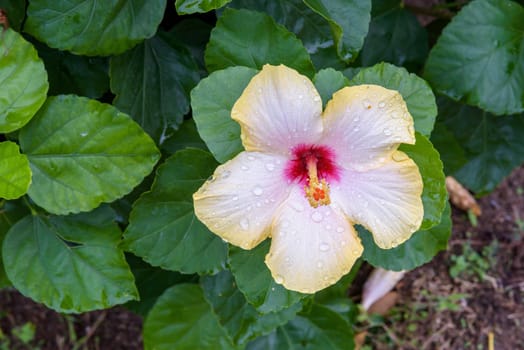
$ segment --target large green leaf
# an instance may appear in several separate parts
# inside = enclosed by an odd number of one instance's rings
[[[28,122],[42,105],[44,103],[49,85],[47,79],[47,74],[42,61],[38,56],[37,52],[32,45],[25,40],[21,35],[11,29],[4,30],[0,25],[1,38],[0,53],[0,133],[5,133],[13,131],[20,128]]]
[[[243,66],[257,69],[261,69],[264,64],[284,64],[310,77],[314,75],[314,69],[308,53],[300,41],[290,32],[280,25],[276,24],[272,18],[262,13],[245,10],[226,9],[218,21],[216,26],[212,31],[205,55],[206,66],[210,72],[233,66]]]
[[[125,306],[141,316],[145,317],[165,290],[174,285],[185,282],[189,282],[194,279],[192,275],[184,275],[176,272],[164,270],[160,268],[154,267],[148,264],[141,259],[131,254],[127,254],[126,259],[134,276],[140,297],[140,300],[135,300],[128,302]]]
[[[361,69],[357,75],[350,81],[350,85],[371,84],[377,84],[389,89],[396,90],[402,95],[407,105],[409,112],[413,116],[416,130],[425,136],[430,135],[434,125],[437,112],[437,108],[434,95],[429,85],[422,79],[416,75],[408,72],[406,69],[394,66],[387,63],[381,63],[372,67]]]
[[[121,232],[113,220],[115,213],[106,206],[92,212],[69,216],[55,216],[47,217],[36,215],[26,217],[12,226],[5,238],[2,251],[4,264],[9,279],[21,293],[60,312],[82,312],[109,307],[139,298],[132,274],[125,260],[123,252],[118,248]]]
[[[373,6],[372,17],[369,28],[369,32],[366,38],[359,56],[360,62],[365,66],[371,66],[380,62],[385,61],[399,66],[403,66],[416,69],[421,67],[425,60],[428,50],[428,43],[427,32],[419,23],[415,15],[402,7],[402,2],[398,1],[381,1],[373,0]]]
[[[331,68],[325,68],[327,69],[320,70],[315,76],[313,80],[314,84],[322,99],[324,108],[328,100],[331,100],[333,93],[349,85],[349,81],[342,73]]]
[[[107,1],[83,0],[56,1],[52,0],[30,0],[27,12],[28,18],[24,29],[30,34],[51,47],[70,51],[76,54],[93,56],[98,55],[112,55],[121,53],[129,49],[146,38],[152,37],[163,17],[166,4],[166,0],[113,0]]]
[[[372,265],[395,271],[406,270],[410,270],[430,261],[438,252],[447,248],[447,243],[451,233],[451,226],[450,207],[448,202],[442,216],[442,220],[438,225],[426,230],[419,230],[406,242],[392,249],[380,249],[374,242],[370,233],[361,227],[358,230],[364,246],[364,253],[363,258],[368,261]]]
[[[5,236],[9,230],[16,222],[24,217],[30,213],[29,209],[18,201],[8,201],[2,200],[0,203],[0,253],[1,251],[1,247]],[[0,288],[6,287],[11,285],[11,282],[7,278],[3,264],[3,259],[1,259],[1,253],[0,255]]]
[[[130,217],[129,224],[124,236],[124,245],[126,249],[141,257],[152,265],[185,273],[214,273],[224,268],[227,255],[227,246],[220,238],[212,233],[196,217],[194,213],[192,196],[216,168],[217,164],[209,153],[194,149],[188,149],[176,153],[168,159],[158,169],[156,178],[151,190],[140,197],[134,205]]]
[[[271,241],[267,240],[251,250],[245,250],[231,246],[229,253],[229,263],[237,285],[239,290],[243,293],[248,302],[256,307],[259,312],[265,313],[277,311],[287,308],[296,303],[305,296],[301,293],[290,291],[274,281],[269,270],[265,264],[264,259],[269,250],[270,242]]]
[[[55,214],[64,214],[91,210],[103,202],[110,202],[130,192],[153,168],[159,157],[159,153],[153,142],[135,122],[115,108],[97,101],[71,95],[50,97],[34,118],[20,133],[20,144],[23,151],[28,156],[33,176],[33,180],[28,192],[30,196],[38,205]]]
[[[326,350],[346,350],[354,348],[353,329],[351,325],[341,316],[327,307],[317,304],[313,304],[311,311],[307,314],[298,316],[283,327],[279,327],[273,332],[266,336],[257,339],[248,344],[246,350],[281,350],[294,349],[315,350],[319,349]]]
[[[371,16],[371,0],[304,0],[304,3],[329,22],[338,54],[343,61],[348,62],[355,59],[363,44],[368,31],[369,24]]]
[[[151,310],[145,321],[143,334],[145,350],[189,350],[193,349],[206,350],[228,350],[235,349],[225,330],[219,323],[210,306],[204,298],[202,290],[198,285],[190,284],[179,284],[165,291]]]
[[[0,142],[0,198],[11,199],[15,199],[26,193],[31,182],[31,171],[27,157],[20,153],[19,147],[16,143],[9,141]]]
[[[183,122],[178,129],[168,136],[161,146],[162,150],[165,150],[169,155],[173,154],[177,151],[187,148],[198,148],[203,150],[207,150],[206,144],[204,142],[201,138],[197,130],[196,125],[193,119],[188,119]]]
[[[178,22],[163,38],[169,41],[174,40],[179,44],[180,43],[188,49],[192,55],[194,60],[198,64],[201,77],[207,76],[207,71],[205,67],[205,62],[204,58],[205,48],[209,40],[210,33],[213,28],[210,23],[205,22],[199,19],[190,17]]]
[[[402,144],[399,149],[404,152],[415,162],[419,169],[423,182],[423,188],[422,199],[424,207],[424,215],[420,230],[426,230],[440,223],[442,214],[445,208],[447,201],[447,193],[445,183],[445,176],[443,172],[443,165],[441,160],[439,154],[428,139],[420,134],[416,132],[416,144],[412,145]]]
[[[46,45],[34,39],[33,43],[44,63],[48,74],[49,82],[49,95],[70,94],[75,94],[92,98],[99,98],[109,90],[109,78],[108,74],[109,60],[104,57],[90,57],[74,55],[68,52],[50,48]]]
[[[258,336],[267,334],[277,327],[282,325],[294,317],[302,307],[301,303],[296,303],[280,312],[276,312],[261,314],[251,305],[247,301],[240,291],[236,287],[232,274],[228,271],[223,271],[214,276],[203,277],[202,284],[205,296],[212,306],[215,313],[218,317],[219,321],[227,331],[236,344],[242,345]]]
[[[222,163],[230,159],[244,149],[240,139],[240,126],[231,117],[230,113],[233,106],[251,79],[257,72],[256,70],[244,67],[232,67],[221,71],[214,72],[208,77],[202,80],[191,92],[191,105],[193,113],[193,117],[196,123],[200,135],[215,158]]]
[[[157,35],[121,55],[112,58],[110,71],[111,81],[111,90],[116,96],[113,104],[122,111],[128,114],[141,125],[144,130],[160,143],[165,139],[166,134],[177,128],[183,122],[183,117],[189,110],[189,93],[199,80],[198,68],[189,51],[182,47],[168,44],[161,36]]]
[[[462,100],[495,114],[512,114],[524,111],[524,8],[513,1],[503,0],[476,0],[464,7],[445,29],[430,53],[425,69],[425,77],[436,90],[456,100]]]
[[[432,136],[435,146],[441,153],[446,166],[446,170],[468,188],[480,195],[484,195],[490,192],[515,168],[524,162],[524,114],[503,117],[499,117],[474,107],[463,105],[446,98],[439,98],[439,133]]]
[[[204,13],[222,7],[232,0],[176,0],[175,3],[176,9],[179,14],[182,15],[197,13]]]

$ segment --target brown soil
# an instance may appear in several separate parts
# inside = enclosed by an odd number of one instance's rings
[[[475,228],[465,214],[457,210],[453,212],[453,231],[448,250],[439,254],[429,263],[408,273],[397,287],[399,301],[386,318],[365,325],[368,331],[365,348],[372,349],[492,349],[503,350],[524,349],[524,256],[524,166],[515,171],[490,195],[479,200],[483,211]],[[0,349],[51,349],[55,350],[84,349],[142,349],[141,331],[142,323],[141,318],[123,308],[66,316],[53,312],[13,291],[0,291]],[[36,328],[35,339],[28,344],[24,344],[13,335],[13,329],[25,324],[33,324]],[[453,278],[449,272],[455,270],[460,273]],[[366,266],[362,273],[370,271]],[[489,347],[492,340],[495,347]]]

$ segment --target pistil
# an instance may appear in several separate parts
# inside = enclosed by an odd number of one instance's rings
[[[326,205],[330,204],[329,186],[324,178],[319,181],[317,167],[318,159],[314,156],[309,156],[306,161],[307,168],[308,172],[308,184],[305,188],[306,197],[312,207],[316,208],[320,205]]]

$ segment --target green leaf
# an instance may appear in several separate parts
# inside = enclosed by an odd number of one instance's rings
[[[216,275],[203,277],[201,282],[205,297],[210,303],[220,322],[227,331],[236,344],[242,345],[258,336],[267,334],[277,327],[284,324],[295,316],[302,306],[301,303],[296,303],[282,311],[263,314],[259,313],[252,305],[250,305],[242,294],[235,286],[235,281],[232,275],[229,271],[223,271]]]
[[[245,250],[231,246],[229,252],[229,259],[230,267],[235,279],[238,289],[242,292],[249,303],[256,307],[259,312],[265,313],[278,311],[282,309],[287,308],[301,300],[305,295],[300,293],[288,290],[274,281],[269,270],[265,264],[264,259],[269,250],[270,242],[271,241],[267,240],[251,250]]]
[[[439,154],[428,139],[420,134],[416,132],[416,145],[411,145],[403,144],[398,148],[404,152],[415,162],[419,169],[423,182],[423,189],[422,198],[424,209],[424,215],[420,230],[426,230],[440,223],[442,214],[446,206],[447,200],[447,193],[445,183],[445,176],[443,172],[443,166]]]
[[[84,312],[97,309],[106,308],[138,298],[133,276],[125,260],[123,252],[118,248],[121,232],[113,220],[115,213],[106,206],[92,212],[69,216],[27,216],[12,227],[5,238],[2,251],[4,264],[9,279],[21,293],[59,312]]]
[[[239,9],[243,8],[266,13],[270,15],[277,23],[282,25],[295,34],[302,42],[312,59],[317,68],[321,68],[326,65],[317,65],[317,61],[326,61],[323,56],[329,51],[332,61],[328,66],[333,66],[340,63],[335,49],[329,23],[311,9],[301,0],[234,0],[227,6]],[[333,47],[333,50],[328,50]]]
[[[406,69],[394,66],[387,63],[381,63],[369,68],[362,68],[359,72],[350,82],[351,85],[369,84],[377,84],[389,89],[396,90],[402,95],[410,113],[413,116],[416,130],[425,136],[430,135],[434,125],[437,112],[437,108],[434,95],[429,85],[422,79],[416,75],[408,72]]]
[[[262,13],[245,10],[226,9],[213,30],[206,50],[205,57],[207,69],[211,72],[233,66],[244,66],[260,70],[264,64],[283,64],[296,70],[310,77],[314,76],[314,68],[306,50],[300,41],[290,32],[280,25],[276,24],[272,18]],[[239,30],[239,28],[249,28],[249,30]]]
[[[25,5],[26,7],[25,1],[15,0],[0,0],[0,8],[2,8],[7,15],[10,27],[16,29],[14,30],[19,31],[22,23],[25,16]]]
[[[349,85],[349,81],[342,73],[331,68],[327,68],[319,71],[315,76],[313,80],[314,84],[320,95],[322,99],[324,108],[328,100],[331,100],[333,93]]]
[[[54,48],[70,51],[75,54],[93,56],[99,55],[104,56],[119,54],[131,48],[143,40],[154,35],[163,17],[166,4],[166,0],[138,0],[116,1],[76,0],[65,1],[43,0],[31,0],[27,10],[28,18],[24,29],[39,40]]]
[[[419,230],[406,242],[392,249],[380,249],[374,242],[370,233],[361,227],[357,227],[364,247],[364,251],[363,258],[372,265],[395,271],[406,270],[410,270],[430,261],[438,252],[446,249],[448,240],[451,233],[451,225],[450,206],[447,202],[441,221],[438,225],[426,230]]]
[[[184,15],[196,13],[204,13],[222,7],[232,0],[176,0],[175,2],[176,10],[180,15]]]
[[[32,40],[34,45],[38,51],[38,54],[44,62],[49,78],[49,95],[69,94],[73,93],[79,95],[92,98],[99,98],[109,90],[109,79],[108,72],[109,62],[107,58],[97,57],[90,57],[74,55],[68,52],[53,49],[36,40]]]
[[[20,153],[19,147],[16,143],[8,141],[0,142],[0,198],[11,199],[15,199],[26,193],[31,182],[31,171],[27,157]]]
[[[304,0],[304,3],[330,23],[331,29],[339,57],[346,62],[353,61],[362,47],[365,38],[367,34],[370,20],[371,6],[371,0]]]
[[[178,284],[165,291],[151,310],[145,321],[143,334],[145,350],[197,349],[202,350],[230,350],[234,348],[225,330],[219,323],[205,299],[201,288],[197,285],[191,284]]]
[[[110,202],[130,192],[153,168],[159,157],[159,153],[153,142],[142,129],[127,116],[111,106],[86,98],[70,95],[64,95],[56,97],[50,97],[34,118],[20,133],[20,144],[23,151],[28,156],[33,176],[33,180],[28,192],[36,204],[55,214],[64,214],[91,210],[103,202]]]
[[[121,55],[112,58],[110,70],[111,82],[111,90],[116,96],[113,104],[118,108],[129,115],[142,126],[145,131],[161,144],[165,138],[169,129],[176,129],[183,122],[183,117],[189,110],[189,94],[191,90],[199,81],[198,67],[187,50],[180,46],[171,45],[158,35]]]
[[[175,131],[172,135],[165,135],[167,136],[161,147],[163,151],[164,150],[169,154],[173,154],[178,151],[187,148],[196,148],[204,150],[208,150],[204,142],[200,137],[197,130],[196,125],[193,119],[190,119],[185,121],[180,125],[179,129]]]
[[[243,148],[240,138],[240,127],[237,122],[231,119],[230,113],[233,106],[251,79],[257,72],[256,70],[244,67],[231,67],[224,70],[215,72],[208,77],[202,80],[191,92],[191,105],[195,122],[200,135],[215,158],[222,163],[230,159],[243,150]]]
[[[189,282],[194,279],[192,275],[183,275],[176,272],[163,270],[152,266],[148,264],[141,259],[131,254],[127,254],[126,259],[134,276],[140,297],[140,300],[129,301],[125,306],[134,312],[145,318],[158,299],[166,289],[176,284],[185,282]]]
[[[298,316],[283,327],[280,327],[269,335],[257,339],[248,344],[246,350],[276,350],[297,349],[314,350],[318,349],[327,350],[346,350],[354,348],[353,331],[352,326],[340,315],[326,307],[318,304],[314,304],[309,314]]]
[[[18,221],[30,213],[28,208],[20,203],[20,201],[6,201],[2,200],[0,203],[0,247],[1,247],[5,236],[11,227]],[[2,259],[0,253],[0,288],[11,286],[11,282],[8,279],[6,275]]]
[[[0,58],[0,107],[0,133],[7,133],[19,129],[27,123],[44,103],[49,85],[47,79],[47,74],[42,61],[38,56],[37,52],[32,45],[28,42],[19,34],[11,29],[4,30],[0,28],[1,33]]]
[[[461,100],[495,114],[512,114],[524,111],[524,62],[522,54],[524,50],[524,8],[513,1],[501,0],[476,0],[465,6],[444,30],[430,53],[426,64],[424,76],[436,90],[456,100]]]
[[[415,15],[401,6],[402,2],[396,1],[390,2],[392,6],[386,6],[378,11],[375,10],[376,5],[381,1],[373,1],[373,7],[372,18],[369,27],[369,31],[359,56],[362,65],[367,66],[371,66],[384,61],[400,66],[404,66],[414,69],[419,69],[424,62],[428,52],[428,43],[427,32],[419,23]]]
[[[213,27],[208,23],[195,18],[186,18],[175,25],[163,38],[169,42],[172,41],[176,41],[179,45],[181,44],[189,50],[193,58],[199,67],[199,72],[201,77],[207,76],[207,71],[205,67],[205,62],[204,58],[205,48],[209,40],[210,34]]]
[[[441,133],[432,136],[435,145],[441,154],[447,169],[460,182],[478,195],[484,195],[490,192],[515,168],[524,162],[524,114],[502,117],[502,118],[476,108],[460,104],[446,98],[439,98],[439,122],[443,125],[438,129]],[[447,130],[446,134],[442,134],[442,129]],[[461,152],[457,153],[458,148]]]
[[[227,246],[220,238],[212,233],[196,217],[194,213],[192,196],[216,168],[217,164],[209,153],[194,149],[189,149],[178,152],[169,158],[158,169],[156,178],[151,190],[143,195],[135,202],[124,237],[124,243],[125,249],[139,256],[152,265],[185,273],[214,273],[224,268],[227,254]]]

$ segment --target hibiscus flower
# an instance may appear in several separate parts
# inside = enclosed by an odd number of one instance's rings
[[[335,283],[350,270],[363,251],[363,246],[352,225],[361,224],[371,232],[377,245],[382,248],[392,248],[406,241],[420,226],[423,215],[422,195],[423,184],[417,165],[404,153],[396,149],[402,143],[415,144],[413,120],[399,92],[374,85],[346,87],[334,93],[323,113],[321,98],[311,81],[289,67],[265,65],[261,71],[254,76],[232,108],[231,117],[240,124],[242,144],[245,150],[216,169],[215,173],[193,196],[196,215],[210,230],[228,242],[244,249],[251,249],[270,236],[271,246],[265,261],[275,281],[288,289],[311,294]]]

